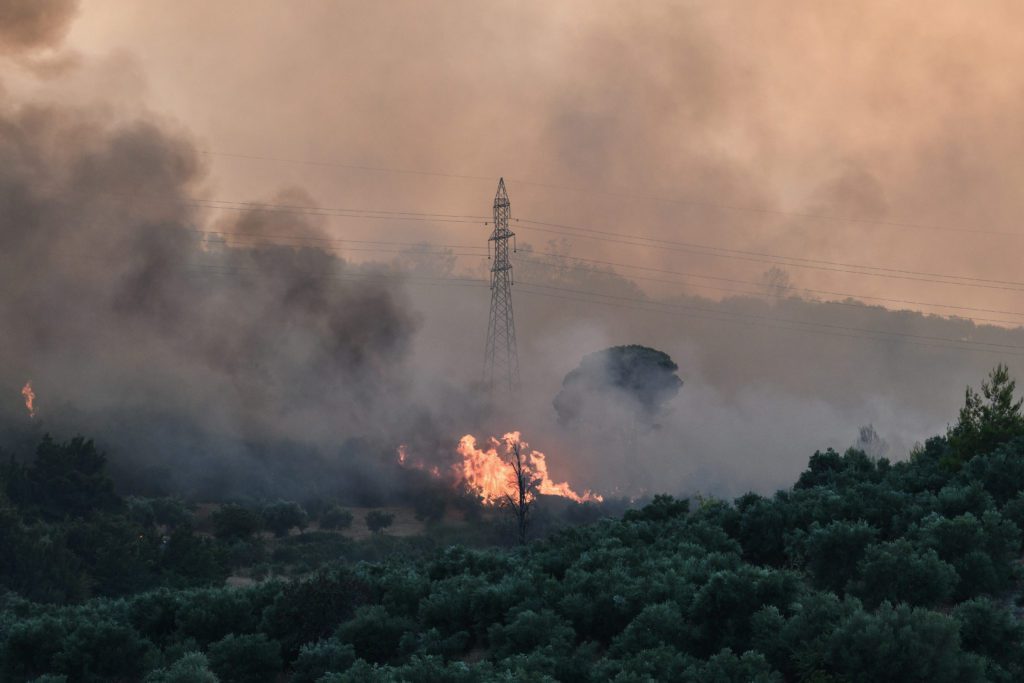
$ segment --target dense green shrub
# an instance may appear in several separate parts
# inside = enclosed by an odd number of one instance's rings
[[[866,547],[878,536],[878,531],[863,521],[857,522],[837,521],[823,525],[815,520],[802,540],[802,553],[805,560],[807,569],[817,587],[841,594],[850,580],[856,575],[857,566],[864,554]]]
[[[320,569],[315,575],[285,584],[262,613],[261,630],[280,642],[285,657],[289,661],[295,657],[303,644],[317,642],[331,635],[340,624],[352,616],[356,608],[369,600],[369,588],[364,581],[345,568]]]
[[[167,668],[155,670],[146,677],[145,683],[219,683],[218,677],[210,670],[206,656],[197,652],[192,652],[184,655]]]
[[[869,683],[919,681],[932,681],[936,683],[963,683],[984,680],[983,663],[978,657],[961,649],[959,638],[959,624],[955,619],[938,613],[904,605],[894,607],[885,601],[876,612],[855,611],[840,623],[831,635],[827,648],[831,669],[847,681]]]
[[[235,635],[230,634],[209,646],[208,655],[210,667],[216,674],[222,683],[273,683],[282,669],[282,662],[279,644],[262,634]]]
[[[354,518],[353,514],[348,510],[336,505],[333,505],[325,510],[321,515],[319,519],[319,525],[321,529],[331,530],[348,529],[352,525]]]
[[[392,616],[383,606],[367,606],[359,609],[353,618],[339,627],[337,637],[343,642],[352,646],[357,656],[370,662],[381,663],[395,658],[399,653],[399,644],[404,634],[416,628],[414,622],[406,617]]]
[[[920,606],[932,606],[947,600],[952,594],[960,578],[953,567],[945,562],[931,549],[919,550],[911,542],[902,539],[868,547],[858,569],[859,577],[850,583],[850,590],[872,607],[884,601],[903,602]]]
[[[122,506],[122,501],[114,494],[113,483],[106,473],[106,455],[96,449],[93,441],[78,437],[62,444],[45,435],[37,448],[34,459],[26,471],[28,487],[21,490],[30,494],[30,499],[21,501],[50,519],[61,519],[67,516],[82,517],[115,510]]]
[[[287,536],[291,529],[297,528],[301,531],[308,525],[309,517],[305,510],[297,503],[290,501],[278,501],[262,507],[261,516],[264,527],[278,537]]]
[[[416,497],[413,502],[414,514],[417,520],[431,524],[436,524],[442,520],[447,506],[447,498],[444,493],[431,491]]]
[[[365,522],[368,529],[374,533],[382,533],[384,529],[391,526],[394,521],[394,514],[385,512],[380,510],[371,510],[365,516]]]
[[[222,506],[211,515],[215,535],[221,539],[237,539],[242,540],[247,539],[262,529],[262,520],[256,512],[237,504],[227,504]]]
[[[347,671],[357,659],[352,645],[344,644],[335,639],[329,639],[303,645],[293,665],[290,679],[291,683],[314,683],[326,674]]]

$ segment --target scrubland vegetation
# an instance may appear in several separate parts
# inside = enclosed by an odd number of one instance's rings
[[[425,681],[1015,681],[1024,679],[1024,627],[1019,617],[1024,496],[1024,417],[1005,368],[999,367],[977,393],[969,390],[962,413],[946,435],[933,437],[900,462],[872,458],[860,450],[816,452],[792,488],[768,497],[748,493],[734,501],[661,497],[620,516],[555,530],[521,548],[499,547],[487,519],[452,528],[435,515],[422,534],[403,537],[388,534],[388,511],[357,516],[332,502],[305,508],[290,502],[269,502],[260,509],[224,504],[206,516],[173,499],[149,500],[116,496],[100,455],[87,440],[44,441],[27,464],[13,460],[4,468],[0,509],[0,679],[12,681]],[[251,585],[228,587],[224,580],[246,567]],[[374,530],[359,541],[340,531],[355,524]]]

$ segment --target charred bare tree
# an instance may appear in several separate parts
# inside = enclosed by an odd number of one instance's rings
[[[513,490],[505,494],[505,507],[511,512],[516,524],[517,540],[520,545],[525,545],[530,518],[530,512],[535,496],[535,492],[537,485],[537,479],[527,464],[523,456],[519,441],[512,441],[511,446],[511,463],[513,471]]]

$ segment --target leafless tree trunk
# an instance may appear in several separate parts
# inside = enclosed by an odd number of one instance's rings
[[[519,442],[513,442],[511,445],[512,449],[511,462],[514,474],[514,491],[505,495],[505,505],[513,514],[516,524],[518,544],[522,545],[526,543],[530,509],[534,498],[532,490],[536,485],[534,476],[527,466],[522,454]]]

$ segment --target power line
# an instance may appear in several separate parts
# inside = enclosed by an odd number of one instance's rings
[[[664,314],[670,312],[686,317],[727,322],[742,322],[749,325],[801,332],[809,331],[837,336],[884,341],[896,341],[937,348],[1024,355],[1024,346],[1003,343],[951,338],[816,322],[719,309],[618,296],[577,289],[520,281],[518,289],[524,293]],[[399,282],[410,281],[423,284],[486,287],[486,281],[476,278],[415,276],[400,274],[359,273],[355,274],[323,276],[305,276],[317,280],[386,280]],[[222,265],[190,265],[186,269],[225,275],[242,273],[260,275],[265,274],[261,269]]]
[[[688,283],[672,280],[640,276],[630,276],[639,279],[665,283],[680,284],[699,289],[710,290],[757,297],[762,296],[762,292],[703,284]],[[872,305],[861,302],[828,300],[829,301],[814,301],[814,303],[866,309],[871,309]],[[1019,321],[968,316],[962,318],[974,322],[996,323],[1020,327],[1023,323]],[[551,267],[550,264],[544,264],[540,262],[532,262],[543,267]]]
[[[875,266],[870,266],[748,251],[645,237],[634,237],[621,233],[525,219],[516,219],[523,229],[639,247],[664,249],[715,257],[826,271],[950,285],[1011,291],[1024,291],[1024,282],[996,280],[969,276],[949,275]],[[554,228],[562,228],[594,234],[581,234],[562,231]]]
[[[468,215],[442,214],[354,209],[248,202],[199,198],[191,198],[180,203],[200,208],[246,212],[264,212],[333,217],[342,217],[446,223],[481,224],[486,217]]]
[[[642,236],[619,232],[525,218],[514,218],[522,229],[645,248],[655,247],[706,256],[839,273],[939,284],[1008,291],[1024,291],[1024,282],[984,278],[841,262],[744,250]],[[192,198],[191,205],[206,208],[240,211],[264,211],[309,215],[445,223],[475,224],[476,220],[488,217],[456,214],[441,214],[363,209],[329,208],[307,205],[292,205],[212,199]]]
[[[900,299],[809,288],[792,285],[779,285],[775,288],[791,291],[798,291],[857,299],[868,299],[910,305],[946,308],[957,310],[1023,316],[1023,312],[978,308],[930,302]],[[701,279],[706,279],[762,287],[765,283],[745,280],[663,269],[611,261],[571,256],[545,251],[525,252],[578,262],[668,274]],[[741,293],[759,294],[763,293],[701,285],[677,280],[669,280],[643,276],[632,273],[617,273],[613,271],[592,271],[598,273],[605,272],[629,279],[637,279]],[[558,264],[528,258],[520,255],[517,260],[546,268],[555,269],[565,267]],[[1019,322],[971,317],[971,319],[1012,324],[1021,324]],[[833,303],[847,305],[845,301],[829,301]]]
[[[807,321],[693,306],[660,302],[526,282],[526,292],[594,303],[593,298],[606,299],[616,304],[643,310],[673,311],[677,314],[722,321],[744,320],[751,324],[805,332],[809,331],[826,334],[925,345],[936,345],[940,348],[953,348],[1023,356],[1024,347],[1010,344],[934,336]],[[635,238],[633,243],[648,248],[659,243],[665,248],[685,247],[703,249],[713,255],[719,252],[746,258],[753,256],[778,260],[784,259],[809,263],[876,270],[890,273],[905,273],[971,281],[985,284],[973,284],[938,281],[947,284],[959,284],[967,286],[983,286],[987,284],[1000,283],[1020,286],[1024,283],[909,271],[870,266],[859,266],[798,257],[790,257],[699,245],[690,245],[652,238]],[[274,205],[206,200],[206,204],[244,211],[273,209],[292,211],[315,211],[318,207],[296,207],[292,205]],[[417,220],[436,220],[440,214],[416,214],[412,212],[382,212],[359,213],[350,217],[364,218],[409,218]],[[526,219],[521,221],[529,224],[573,230],[608,236],[629,237],[620,233]],[[245,272],[241,269],[228,270],[222,266],[206,266],[205,270],[212,273]],[[499,195],[496,199],[495,231],[502,226],[507,230],[507,222],[498,220],[497,209],[502,190],[499,185]],[[428,279],[434,282],[457,279],[444,277]],[[467,286],[480,286],[472,279],[466,279]],[[644,240],[652,244],[641,244],[637,240]],[[331,279],[349,279],[343,275]],[[502,206],[507,208],[507,195]],[[259,269],[249,271],[262,274]],[[867,272],[862,274],[881,274]]]
[[[425,248],[470,250],[470,253],[445,252],[438,255],[465,256],[482,255],[484,247],[461,244],[439,244],[422,241],[414,242],[351,239],[226,231],[191,229],[194,233],[254,242],[265,241],[294,243],[313,242],[320,244],[362,244],[407,247],[412,255],[425,255],[433,253],[419,250]],[[909,305],[924,306],[988,313],[1024,316],[1024,313],[994,309],[984,309],[931,302],[909,300],[792,286],[780,286],[781,289],[852,298],[869,299]],[[545,251],[533,251],[528,253],[551,256],[578,262],[641,270],[685,277],[705,279],[757,286],[764,284],[745,280],[662,269],[619,262],[563,255]],[[737,293],[761,293],[642,276],[630,273],[629,278],[704,288]],[[556,268],[556,265],[520,256],[521,261],[544,267]],[[341,249],[353,251],[406,251],[386,249],[357,249],[343,245]],[[974,317],[973,319],[999,323],[1016,324],[1012,321]],[[848,302],[832,302],[848,305]]]
[[[852,264],[746,251],[639,236],[635,237],[623,233],[529,219],[516,219],[525,230],[537,230],[646,248],[676,249],[704,256],[712,256],[788,266],[879,277],[889,277],[940,284],[1018,291],[1024,283]],[[283,204],[192,198],[193,205],[240,211],[269,211],[346,217],[475,223],[475,220],[455,220],[461,217],[469,219],[482,218],[466,214],[434,213]],[[306,237],[208,230],[193,231],[210,235],[230,236],[234,239],[252,241],[263,239],[287,240],[291,242],[310,241],[328,244],[359,243],[408,247],[413,250],[429,247],[475,250],[480,248],[472,245],[433,245],[422,242],[392,242],[373,240],[350,240],[335,238]],[[894,303],[1023,316],[1019,312],[916,301],[793,287],[790,289],[836,296],[866,298]],[[573,257],[566,257],[577,261],[608,264],[628,268],[661,272],[688,277],[729,281],[741,284],[759,284],[741,280],[655,269],[628,264]],[[349,251],[373,251],[402,253],[405,249],[361,249],[345,246]],[[691,286],[750,294],[745,291],[679,282]],[[567,233],[533,226],[555,227],[599,235]],[[445,252],[443,256],[473,256],[477,253]],[[974,319],[1014,325],[1012,321],[981,318]],[[663,280],[630,274],[634,278],[665,282]],[[847,268],[873,269],[886,272],[866,272]],[[427,255],[431,252],[411,251],[409,255]],[[934,276],[947,279],[938,280],[923,276]],[[810,261],[811,265],[791,261]],[[995,282],[1013,286],[994,286]],[[825,264],[839,266],[825,268]],[[969,280],[973,282],[959,282],[955,280]]]
[[[424,241],[412,242],[348,239],[305,236],[277,235],[273,234],[191,229],[196,234],[242,240],[253,243],[245,246],[256,246],[263,241],[286,246],[303,246],[303,242],[315,242],[318,246],[324,244],[339,244],[338,250],[391,253],[407,253],[411,256],[435,255],[440,256],[483,256],[485,247],[457,244],[438,244]],[[670,270],[612,261],[571,256],[545,251],[531,251],[526,253],[548,256],[576,262],[639,270],[692,278],[706,279],[755,286],[763,286],[760,282]],[[977,312],[1024,316],[1024,313],[993,309],[983,309],[930,302],[906,300],[785,285],[781,285],[779,289],[853,298],[869,299],[911,305],[935,307]],[[621,277],[745,294],[759,294],[763,293],[644,276],[631,273],[624,274],[618,273]],[[533,259],[519,255],[519,261],[551,269],[563,267],[558,264]],[[1020,324],[1020,322],[971,316],[973,320],[1009,324]],[[447,251],[439,252],[425,251],[422,249],[456,249],[471,250],[467,253]],[[384,245],[389,248],[354,248],[346,245],[351,244],[364,245]],[[831,301],[836,304],[867,306],[843,301]],[[405,247],[393,250],[389,247]]]
[[[800,268],[939,284],[1011,291],[1024,291],[1024,282],[1001,280],[840,262],[744,250],[642,236],[525,218],[514,218],[523,229],[646,248],[657,247],[701,255]],[[387,219],[442,223],[475,223],[476,216],[452,214],[436,214],[358,209],[330,209],[319,207],[193,199],[195,205],[208,208],[242,211],[265,211],[354,218]]]
[[[338,212],[353,213],[361,216],[373,214],[398,215],[433,218],[469,218],[484,221],[490,220],[491,216],[482,216],[466,214],[455,214],[428,212],[399,211],[348,207],[325,207],[317,205],[289,204],[235,200],[230,200],[214,198],[192,197],[191,200],[195,202],[206,202],[215,204],[236,205],[247,210],[282,211],[310,211],[330,213]]]
[[[744,322],[751,325],[798,331],[807,331],[832,335],[904,343],[942,348],[999,353],[1016,356],[1024,354],[1024,346],[972,340],[948,338],[823,323],[818,323],[738,312],[661,302],[602,294],[569,288],[555,287],[526,282],[519,282],[527,287],[519,289],[526,293],[591,303],[612,305],[659,313],[674,312],[682,316],[726,322]],[[560,292],[578,296],[564,296],[530,288]],[[580,297],[596,297],[613,300],[611,303]],[[930,344],[921,342],[939,342],[940,344]],[[889,335],[889,337],[880,337],[875,335]]]
[[[487,286],[486,281],[479,278],[468,278],[444,276],[433,277],[404,274],[358,273],[352,273],[343,275],[315,275],[303,274],[304,278],[314,280],[343,281],[370,281],[379,280],[401,282],[411,281],[420,284],[428,284],[442,286],[468,286],[482,288]],[[217,275],[249,274],[260,275],[266,275],[265,271],[260,269],[218,264],[189,264],[181,266],[186,270],[201,272]]]
[[[331,216],[361,218],[398,219],[405,216],[409,220],[417,220],[429,222],[478,223],[485,224],[492,217],[482,215],[433,212],[422,212],[370,209],[359,207],[327,207],[310,204],[291,204],[224,199],[196,196],[184,196],[179,199],[169,198],[165,203],[200,208],[252,212],[288,213],[300,215]],[[90,190],[87,194],[108,196],[126,200],[130,206],[140,199],[137,192],[120,192],[97,190]],[[144,203],[152,206],[160,205],[152,199]],[[64,188],[51,184],[50,189],[64,191]],[[86,194],[82,191],[73,191],[76,194]]]
[[[314,242],[318,244],[369,244],[408,247],[413,250],[419,247],[477,250],[477,253],[457,254],[451,255],[483,256],[485,248],[477,245],[436,244],[423,241],[417,242],[386,241],[306,236],[274,235],[262,233],[245,233],[230,231],[205,230],[192,227],[189,232],[210,236],[258,242],[263,241],[279,244],[278,240],[301,243],[308,242]],[[412,254],[424,252],[409,251]],[[291,243],[285,246],[296,246]]]
[[[589,304],[635,310],[662,315],[667,314],[685,318],[706,320],[788,331],[794,331],[836,337],[859,339],[880,342],[897,343],[929,348],[991,353],[998,353],[1004,356],[1024,356],[1024,354],[1009,352],[1002,352],[992,349],[934,344],[896,339],[835,332],[810,328],[796,328],[783,325],[766,325],[740,319],[722,318],[692,313],[683,313],[654,308],[649,308],[583,298],[554,294],[521,288],[521,292],[531,296],[537,296]]]
[[[563,192],[597,195],[625,199],[694,206],[718,210],[807,219],[825,222],[883,226],[911,230],[925,230],[972,234],[983,234],[1021,238],[1024,233],[950,225],[940,225],[909,221],[886,220],[779,209],[767,207],[736,205],[691,198],[668,197],[627,189],[616,190],[587,185],[586,187],[509,177],[511,183]],[[332,167],[382,173],[405,174],[477,181],[493,181],[493,176],[448,173],[436,171],[405,169],[338,162],[304,160],[289,158],[220,152],[211,150],[199,150],[204,155],[250,160],[266,161],[318,167]]]
[[[737,258],[733,254],[762,262],[789,266],[880,277],[891,277],[936,283],[980,287],[984,285],[1008,285],[990,288],[1024,291],[1024,282],[1007,281],[857,264],[742,250],[642,236],[524,218],[515,218],[516,223],[526,223],[525,229],[643,247],[672,247],[682,251],[726,258]],[[355,209],[204,199],[193,199],[194,205],[206,208],[240,211],[263,211],[309,215],[451,223],[476,223],[475,219],[483,219],[488,217],[453,214],[438,214],[362,209]],[[606,239],[542,229],[534,225],[621,238],[625,239]]]
[[[545,289],[555,290],[625,301],[640,303],[649,303],[674,309],[691,310],[707,313],[725,314],[799,325],[805,325],[865,333],[893,335],[913,339],[957,343],[966,343],[1020,350],[1024,352],[1024,346],[991,342],[986,342],[938,337],[882,330],[878,330],[828,323],[813,323],[795,319],[780,318],[771,316],[711,309],[693,305],[659,302],[620,296],[546,285],[536,283],[524,282],[524,284]]]
[[[241,240],[252,243],[245,246],[257,246],[263,242],[286,246],[304,246],[303,242],[315,242],[317,246],[338,244],[337,250],[379,253],[403,253],[413,256],[484,256],[484,247],[470,245],[370,240],[364,240],[283,235],[192,229],[197,234]],[[763,283],[744,280],[669,270],[611,261],[570,256],[544,251],[533,251],[528,253],[550,256],[577,262],[611,266],[695,278],[758,286]],[[921,306],[940,307],[960,310],[1024,316],[1019,312],[974,308],[929,302],[904,300],[784,285],[780,289],[854,298],[867,298],[890,302]],[[758,295],[762,293],[646,276],[629,273],[620,275],[622,277],[729,292]],[[558,264],[533,259],[519,255],[519,261],[546,268],[555,269],[563,267]],[[1017,325],[1021,322],[972,316],[972,320]],[[865,304],[843,301],[831,301],[837,305],[869,307]],[[443,251],[427,251],[423,249],[453,249],[478,250],[465,252]],[[385,245],[364,248],[347,246],[348,244],[369,245]]]
[[[584,290],[527,282],[519,282],[519,291],[532,295],[663,314],[668,313],[686,317],[775,329],[878,341],[899,342],[920,346],[944,349],[987,352],[1013,356],[1024,356],[1024,346],[994,342],[951,338],[816,322],[734,311],[605,294]],[[443,286],[465,286],[482,288],[488,285],[483,279],[446,276],[431,277],[400,274],[357,273],[342,275],[307,275],[308,279],[345,281],[356,280],[381,280]],[[223,265],[192,264],[183,268],[215,275],[247,274],[264,275],[262,269]]]
[[[484,176],[409,169],[403,169],[347,163],[290,159],[286,158],[221,152],[210,150],[199,150],[199,154],[241,159],[267,161],[322,167],[331,167],[382,173],[402,174],[422,176],[430,176],[455,179],[471,180],[493,182],[493,176]]]
[[[346,244],[350,243],[394,245],[416,249],[422,247],[459,249],[472,251],[483,249],[477,245],[449,244],[440,245],[423,242],[409,242],[374,240],[365,240],[304,236],[277,235],[194,229],[198,233],[254,242],[260,240],[285,240],[296,243],[306,241],[328,244]],[[319,206],[271,204],[252,202],[237,202],[226,200],[203,200],[209,202],[240,205],[216,207],[237,210],[268,210],[304,214],[315,211],[319,215],[336,215],[329,212],[356,211],[385,215],[381,216],[355,215],[346,217],[390,217],[385,214],[418,217],[431,222],[435,216],[448,217],[458,217],[462,214],[446,214],[370,209],[323,208]],[[875,300],[901,304],[1010,315],[1024,315],[1018,312],[874,296],[801,287],[788,287],[784,289],[821,294]],[[653,268],[618,262],[564,256],[550,252],[537,251],[532,253],[555,256],[581,262],[592,263],[705,279],[709,279],[749,285],[762,284],[749,281]],[[521,223],[555,226],[605,235],[630,236],[611,231],[601,231],[585,227],[537,221],[532,219],[515,219]],[[641,240],[672,246],[688,243],[636,236],[633,241],[603,240],[647,248],[654,246],[635,242]],[[766,256],[776,260],[743,259],[778,265],[805,267],[800,264],[787,262],[803,257],[768,254]],[[696,245],[699,250],[690,253],[726,257],[709,250],[728,251],[740,251],[725,248]],[[952,285],[977,286],[972,284],[915,277],[906,279]],[[741,290],[675,282],[706,289],[750,294]],[[975,320],[1008,324],[1014,322],[997,319],[974,317]],[[662,282],[672,282],[661,279],[629,274],[631,278]],[[879,273],[839,270],[853,274],[879,276]],[[448,252],[444,255],[461,256],[472,256],[477,254]],[[357,249],[350,247],[342,247],[351,251],[376,251],[372,249]],[[940,275],[951,280],[966,276]],[[742,255],[755,254],[759,252],[738,252]],[[1012,291],[1021,291],[1015,288],[998,287]],[[377,249],[382,252],[403,250]],[[527,230],[536,229],[528,225],[523,228]],[[835,271],[835,268],[823,268],[828,271]],[[581,235],[566,233],[570,236],[576,237]],[[871,266],[861,266],[865,268],[882,268]],[[833,302],[848,305],[848,302]],[[416,251],[421,255],[428,252]],[[543,266],[540,262],[533,262]]]
[[[843,267],[907,274],[1008,285],[1024,286],[1024,282],[999,280],[947,274],[849,263],[795,256],[784,255],[736,249],[642,236],[630,235],[626,233],[600,230],[586,227],[540,221],[522,218],[517,218],[517,222],[547,226],[598,234],[629,238],[662,245],[678,246],[769,258]]]

